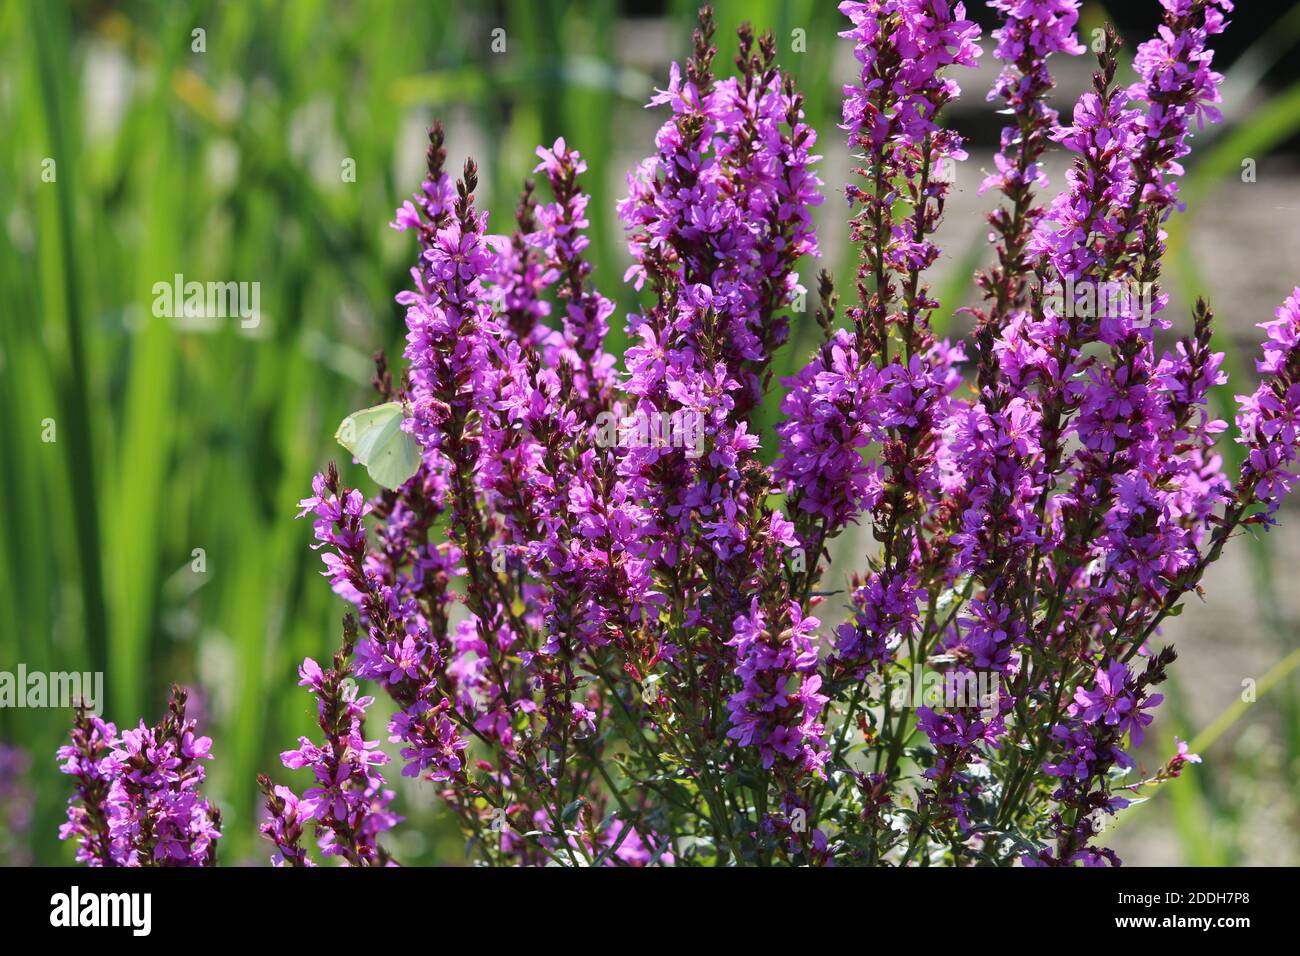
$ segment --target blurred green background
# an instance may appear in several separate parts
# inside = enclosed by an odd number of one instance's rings
[[[7,0],[0,7],[0,584],[0,670],[104,671],[107,717],[121,724],[159,717],[170,682],[191,686],[203,729],[216,741],[209,788],[225,813],[224,863],[265,862],[269,851],[256,840],[256,772],[289,781],[276,756],[311,728],[311,699],[295,685],[297,662],[335,648],[342,606],[319,576],[308,524],[292,518],[317,469],[348,457],[330,439],[342,416],[368,402],[372,351],[400,355],[403,326],[393,295],[407,284],[411,242],[387,227],[394,207],[419,184],[428,121],[445,120],[452,169],[471,152],[479,162],[492,226],[504,232],[536,146],[562,135],[588,160],[597,282],[628,311],[636,299],[619,281],[628,261],[613,210],[627,169],[650,150],[659,116],[641,108],[671,60],[686,57],[694,4],[543,0],[498,3],[344,2],[105,3]],[[1149,764],[1161,763],[1173,733],[1199,738],[1206,761],[1123,824],[1115,839],[1131,862],[1230,864],[1298,861],[1297,610],[1290,598],[1300,522],[1288,511],[1281,532],[1238,548],[1233,565],[1207,584],[1210,623],[1195,631],[1196,606],[1174,626],[1185,656]],[[1174,225],[1165,275],[1181,317],[1191,294],[1206,293],[1219,307],[1238,392],[1250,381],[1255,328],[1300,278],[1294,140],[1300,121],[1300,87],[1295,81],[1300,15],[1260,3],[1226,39],[1228,123],[1199,137],[1185,190],[1195,213]],[[837,124],[840,86],[854,72],[834,5],[824,0],[716,1],[723,63],[740,20],[777,32],[782,64],[796,75],[821,138],[827,194],[839,192],[850,164]],[[29,750],[34,812],[0,847],[12,863],[25,843],[41,864],[72,860],[55,835],[68,791],[52,757],[70,722],[64,710],[0,709],[0,740]],[[970,270],[984,262],[982,217],[990,207],[972,170],[954,198],[938,280],[944,330],[962,331],[950,311],[971,298]],[[181,273],[188,281],[259,282],[261,323],[246,330],[236,317],[201,325],[153,317],[153,287]],[[430,787],[408,786],[400,802],[412,824],[394,850],[405,863],[462,861],[460,842],[436,817]],[[998,118],[982,98],[995,72],[988,56],[952,121],[971,136],[974,167],[995,147]],[[852,269],[841,201],[834,194],[818,213],[827,264],[847,289]],[[1215,681],[1215,649],[1261,685],[1260,703],[1223,714],[1241,691],[1236,670]],[[1137,41],[1155,23],[1155,2],[1122,4],[1124,33]],[[801,364],[816,334],[801,322],[778,367]],[[1089,65],[1078,61],[1062,74],[1061,91],[1074,96],[1087,82]],[[1108,14],[1089,3],[1084,36]],[[1243,160],[1258,163],[1258,181],[1242,183]],[[843,538],[844,567],[865,541]],[[1237,224],[1198,211],[1218,203]],[[797,30],[805,31],[806,52],[792,52]]]

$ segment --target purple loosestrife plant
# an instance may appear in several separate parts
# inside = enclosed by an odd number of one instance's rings
[[[407,292],[409,385],[395,390],[380,364],[380,398],[402,402],[424,463],[415,478],[366,505],[329,473],[313,499],[330,578],[362,613],[359,677],[376,680],[402,709],[391,728],[411,772],[436,781],[482,862],[569,865],[1119,863],[1096,839],[1101,819],[1200,758],[1180,750],[1156,776],[1126,783],[1175,652],[1154,646],[1161,625],[1243,524],[1267,525],[1296,474],[1300,309],[1292,298],[1269,325],[1260,389],[1240,402],[1247,461],[1235,484],[1223,471],[1208,396],[1225,381],[1204,303],[1172,351],[1160,351],[1156,334],[1174,330],[1159,283],[1165,220],[1177,210],[1177,179],[1194,130],[1219,118],[1210,40],[1226,26],[1227,0],[1167,0],[1159,35],[1139,48],[1131,87],[1116,85],[1118,38],[1107,32],[1093,84],[1064,122],[1047,105],[1051,57],[1080,55],[1077,0],[996,0],[997,98],[1011,119],[982,190],[1000,194],[970,349],[934,339],[925,275],[940,253],[933,239],[964,143],[941,113],[961,92],[952,72],[976,64],[979,32],[960,5],[931,0],[844,2],[859,75],[845,90],[844,127],[861,166],[847,192],[860,259],[853,304],[843,309],[828,273],[816,283],[823,343],[785,388],[775,461],[764,466],[751,414],[770,391],[772,352],[787,340],[802,258],[819,254],[810,212],[823,198],[799,94],[776,65],[774,41],[741,28],[734,73],[719,75],[710,10],[702,11],[692,55],[650,103],[670,111],[620,205],[640,298],[621,375],[602,345],[613,305],[590,284],[581,157],[564,140],[538,152],[553,202],[526,183],[512,235],[491,235],[475,204],[473,163],[453,186],[436,126],[423,190],[394,223],[420,238],[414,291]],[[878,547],[851,583],[848,621],[826,634],[814,612],[829,590],[826,543],[853,525],[868,526]],[[1044,156],[1057,146],[1076,154],[1062,193],[1045,203]],[[938,700],[895,691],[925,669],[940,679]],[[1085,297],[1117,284],[1125,295]]]
[[[137,729],[118,732],[115,726],[78,708],[69,744],[59,749],[62,770],[76,780],[75,793],[68,804],[67,821],[60,829],[61,839],[77,839],[77,860],[92,866],[215,866],[221,823],[221,813],[202,796],[199,789],[205,777],[204,761],[211,759],[211,739],[195,736],[195,722],[186,718],[186,692],[173,686],[166,717],[154,728],[141,721]]]
[[[473,161],[448,174],[441,126],[431,129],[425,181],[392,223],[419,243],[406,308],[408,372],[397,380],[377,355],[376,393],[403,430],[382,438],[412,469],[368,499],[329,467],[304,501],[332,588],[356,609],[330,669],[306,659],[298,674],[316,699],[320,739],[303,738],[282,760],[314,777],[303,792],[260,778],[277,865],[393,863],[377,837],[397,824],[357,680],[391,699],[388,737],[405,776],[427,781],[467,836],[470,857],[485,865],[1118,865],[1098,837],[1106,818],[1201,759],[1182,744],[1155,775],[1136,774],[1133,752],[1150,735],[1174,653],[1160,629],[1239,530],[1270,527],[1300,468],[1300,288],[1269,321],[1258,389],[1240,398],[1236,426],[1246,463],[1230,476],[1218,451],[1230,426],[1210,413],[1211,393],[1226,382],[1209,308],[1199,301],[1185,326],[1169,314],[1159,275],[1184,160],[1196,131],[1220,117],[1211,41],[1226,28],[1229,0],[1163,0],[1163,26],[1135,55],[1136,80],[1118,83],[1118,37],[1107,31],[1090,88],[1064,117],[1047,106],[1053,57],[1079,56],[1078,0],[994,0],[995,99],[1009,118],[981,190],[999,197],[969,343],[936,340],[927,272],[941,253],[934,239],[965,143],[943,114],[961,92],[955,75],[980,57],[979,28],[947,0],[867,0],[841,3],[858,70],[844,91],[843,128],[857,165],[846,195],[859,263],[847,304],[823,270],[814,288],[820,342],[783,388],[771,465],[752,421],[773,390],[773,359],[803,310],[802,260],[820,254],[811,211],[822,201],[815,136],[771,37],[740,28],[733,70],[719,67],[711,10],[702,9],[691,55],[650,102],[666,115],[620,206],[638,296],[621,365],[604,343],[615,306],[593,283],[582,155],[563,138],[543,149],[506,234],[489,233]],[[122,746],[113,727],[81,714],[64,757],[78,787],[66,830],[91,864],[160,852],[120,766],[144,741]],[[871,545],[857,573],[830,567],[828,544],[856,526]],[[1060,193],[1046,197],[1045,157],[1056,148],[1073,156]],[[819,608],[839,593],[849,613],[832,631]]]

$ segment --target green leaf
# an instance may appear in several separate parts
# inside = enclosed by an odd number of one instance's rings
[[[562,821],[566,823],[570,823],[577,818],[578,813],[585,802],[582,798],[578,798],[569,803],[562,811],[561,816]]]
[[[372,479],[385,488],[396,490],[417,472],[420,461],[419,449],[413,437],[400,428],[406,412],[400,402],[390,402],[353,413],[343,420],[335,434],[335,439],[366,467]]]

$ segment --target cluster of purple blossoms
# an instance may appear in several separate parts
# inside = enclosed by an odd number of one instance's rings
[[[1269,521],[1300,474],[1300,373],[1300,287],[1297,287],[1278,310],[1274,321],[1261,324],[1267,334],[1263,358],[1257,366],[1264,380],[1253,394],[1237,396],[1240,407],[1237,422],[1242,441],[1248,449],[1238,500],[1242,507],[1262,506]]]
[[[815,633],[820,622],[814,617],[802,618],[798,602],[789,603],[789,626],[775,638],[755,598],[750,612],[735,621],[736,636],[728,643],[736,648],[736,673],[742,682],[741,689],[730,698],[731,726],[727,733],[742,746],[758,746],[764,769],[770,768],[779,755],[798,762],[815,775],[824,775],[823,765],[827,757],[820,718],[827,698],[819,693],[822,679],[817,672],[818,656]],[[791,687],[791,675],[797,675]]]
[[[1097,840],[1100,819],[1199,760],[1184,744],[1152,778],[1128,783],[1175,652],[1156,646],[1162,626],[1243,524],[1269,525],[1300,472],[1300,288],[1269,322],[1259,389],[1240,399],[1241,474],[1227,475],[1218,448],[1229,425],[1210,414],[1210,394],[1226,382],[1209,308],[1199,301],[1177,341],[1159,271],[1193,134],[1220,116],[1211,40],[1225,29],[1229,0],[1166,0],[1159,34],[1138,48],[1132,85],[1118,85],[1118,36],[1104,33],[1092,85],[1064,119],[1049,107],[1052,56],[1079,56],[1079,0],[995,0],[996,99],[1009,118],[982,189],[999,197],[969,343],[936,340],[927,271],[941,254],[934,238],[965,144],[943,112],[962,93],[951,73],[977,65],[980,29],[948,0],[843,2],[858,75],[844,90],[843,127],[858,165],[846,193],[859,261],[847,306],[824,270],[813,291],[820,344],[783,386],[775,447],[764,451],[758,413],[773,382],[773,361],[805,299],[801,259],[820,254],[811,212],[821,201],[814,133],[771,37],[740,28],[734,71],[717,70],[712,11],[702,10],[691,54],[650,102],[668,114],[619,207],[633,263],[625,275],[638,292],[621,369],[604,344],[616,306],[594,284],[582,155],[563,139],[541,149],[507,233],[492,234],[476,199],[477,167],[449,176],[441,126],[431,130],[425,182],[392,222],[420,244],[406,307],[408,374],[397,383],[380,356],[374,383],[381,402],[400,403],[420,463],[412,478],[367,500],[330,466],[304,501],[332,588],[356,609],[331,668],[302,663],[324,737],[283,754],[285,766],[314,774],[304,793],[261,779],[277,864],[312,865],[302,839],[310,823],[323,853],[357,866],[393,863],[376,838],[397,823],[353,675],[392,699],[389,736],[408,776],[431,781],[478,862],[490,865],[674,865],[1119,864]],[[116,731],[81,716],[67,757],[80,794],[68,822],[88,862],[112,858],[123,831],[109,816],[118,773]],[[847,577],[847,621],[821,634],[825,599],[846,589],[830,574],[829,545],[856,524],[874,544],[862,573]],[[993,684],[988,693],[919,706],[874,691],[929,672],[953,689]],[[1059,147],[1074,158],[1060,194],[1045,199],[1044,156]]]
[[[380,768],[390,760],[379,748],[379,741],[365,741],[362,728],[366,709],[374,702],[371,696],[358,696],[358,687],[351,677],[350,658],[356,636],[354,621],[345,620],[345,642],[328,671],[308,657],[299,668],[300,686],[308,687],[316,698],[318,724],[323,735],[320,745],[303,736],[297,749],[281,753],[282,765],[291,770],[310,769],[316,783],[299,795],[288,787],[274,785],[265,775],[258,779],[266,798],[267,821],[259,829],[278,848],[272,862],[278,866],[314,866],[301,842],[306,824],[313,823],[322,857],[337,857],[350,866],[394,865],[390,855],[378,842],[377,837],[403,820],[387,808],[396,794],[387,788]]]
[[[221,829],[221,813],[204,798],[199,789],[206,775],[202,761],[211,759],[211,738],[195,736],[195,722],[186,718],[186,692],[173,687],[167,715],[156,728],[141,722],[137,729],[118,732],[115,726],[79,708],[69,744],[60,748],[61,769],[77,782],[59,837],[77,839],[77,860],[92,866],[214,866]]]
[[[442,781],[461,773],[466,743],[446,716],[449,701],[437,674],[451,654],[445,637],[441,642],[431,635],[429,618],[439,615],[423,612],[419,594],[391,584],[383,563],[369,560],[363,519],[372,509],[357,490],[343,488],[334,469],[315,479],[315,495],[302,501],[303,514],[314,513],[317,547],[329,548],[322,557],[336,591],[356,604],[367,629],[363,637],[346,641],[347,654],[335,662],[336,680],[342,674],[355,644],[356,676],[380,683],[401,707],[389,723],[390,741],[403,744],[401,755],[406,761],[402,774]],[[340,737],[346,744],[372,698],[355,699],[355,688],[346,702],[338,705],[349,723]],[[320,666],[308,658],[300,669],[301,682],[320,696],[324,685]],[[380,795],[382,778],[368,776],[364,789]],[[450,574],[445,570],[432,581],[445,589]],[[445,614],[445,593],[433,600]],[[374,747],[352,747],[350,753],[370,752]],[[381,753],[373,753],[367,765],[380,763]],[[321,721],[325,720],[325,699],[321,698]],[[329,757],[337,763],[341,753]],[[335,765],[330,773],[342,772]]]

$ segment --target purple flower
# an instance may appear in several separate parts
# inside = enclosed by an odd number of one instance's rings
[[[1095,677],[1095,686],[1090,690],[1080,687],[1075,690],[1074,702],[1069,709],[1070,716],[1078,716],[1086,723],[1095,723],[1102,719],[1107,725],[1116,726],[1136,709],[1136,701],[1128,686],[1130,676],[1127,668],[1116,660],[1104,669],[1098,667]]]

